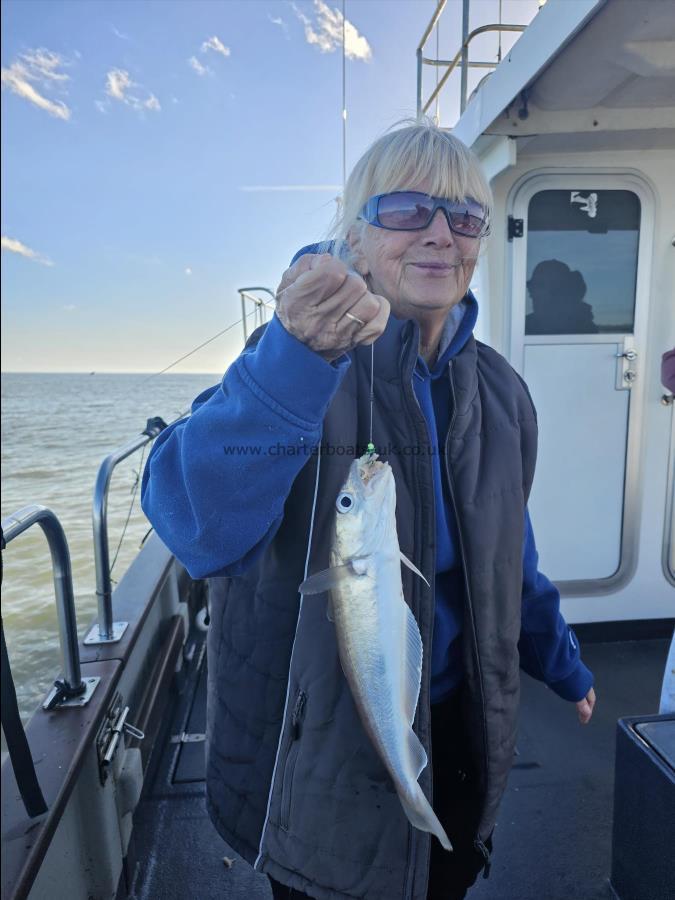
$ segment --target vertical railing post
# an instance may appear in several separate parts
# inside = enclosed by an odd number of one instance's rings
[[[108,533],[107,526],[107,506],[109,487],[113,471],[118,464],[157,436],[167,425],[160,417],[150,418],[144,432],[125,446],[108,455],[99,468],[95,485],[92,512],[93,537],[96,574],[96,591],[98,607],[98,621],[83,640],[85,644],[113,643],[120,640],[128,624],[127,622],[113,622],[112,581],[110,571]]]
[[[468,58],[469,14],[470,0],[463,0],[462,37],[461,66],[461,85],[460,108],[460,113],[465,112],[467,97],[468,75]]]
[[[81,671],[70,557],[67,541],[62,527],[56,515],[48,508],[38,505],[31,505],[23,508],[6,519],[1,523],[6,544],[35,524],[39,524],[47,539],[51,555],[59,630],[59,634],[64,680],[56,683],[56,689],[52,693],[52,706],[72,698],[78,698],[85,694],[88,686],[82,678]],[[89,683],[95,679],[86,679]]]

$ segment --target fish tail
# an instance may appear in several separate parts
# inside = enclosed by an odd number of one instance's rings
[[[445,850],[452,851],[453,847],[443,827],[424,794],[420,785],[416,784],[416,790],[412,797],[399,795],[401,802],[407,817],[412,824],[419,829],[430,833],[436,836]]]

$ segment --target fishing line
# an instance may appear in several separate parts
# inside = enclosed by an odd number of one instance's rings
[[[369,437],[369,442],[367,447],[367,451],[370,456],[374,455],[375,449],[373,438],[373,420],[374,398],[374,341],[371,345],[370,376],[370,398],[369,396],[370,410]]]

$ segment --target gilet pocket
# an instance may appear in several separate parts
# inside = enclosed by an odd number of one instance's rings
[[[299,751],[300,740],[302,731],[302,722],[306,706],[307,696],[303,690],[298,690],[295,697],[291,723],[290,733],[287,745],[287,751],[284,763],[282,786],[280,825],[283,829],[287,829],[290,819],[292,801],[293,781],[295,768]]]

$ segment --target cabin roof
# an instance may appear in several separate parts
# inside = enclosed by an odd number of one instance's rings
[[[638,16],[632,0],[549,0],[496,69],[480,83],[452,132],[480,154],[501,135],[518,138],[518,152],[537,153],[616,149],[666,149],[675,147],[675,20],[672,15],[672,5],[655,0],[641,0]]]

